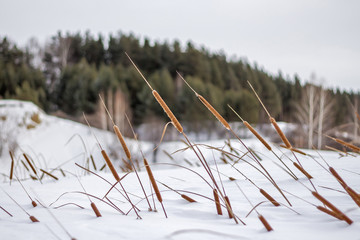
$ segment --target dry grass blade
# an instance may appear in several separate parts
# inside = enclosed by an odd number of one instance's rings
[[[295,162],[293,162],[293,165],[301,172],[309,179],[310,179],[314,178],[302,167],[297,163]]]
[[[218,215],[222,215],[222,211],[219,199],[218,193],[216,189],[213,189],[214,200],[215,202],[217,213]]]
[[[59,180],[57,177],[50,173],[42,169],[40,169],[40,171],[47,175],[56,180]]]

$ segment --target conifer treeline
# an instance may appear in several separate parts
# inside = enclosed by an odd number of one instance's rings
[[[97,111],[99,92],[107,99],[121,99],[127,103],[132,114],[136,124],[141,123],[145,118],[153,116],[165,116],[157,104],[152,100],[151,93],[138,74],[130,64],[124,52],[128,53],[138,65],[152,85],[172,108],[175,114],[183,121],[199,122],[209,119],[208,113],[189,90],[177,76],[176,71],[180,72],[199,94],[206,96],[213,106],[230,121],[237,119],[227,106],[229,104],[250,122],[261,122],[265,120],[265,116],[253,94],[249,91],[248,80],[251,82],[273,115],[278,119],[291,122],[295,120],[295,105],[300,103],[303,88],[297,76],[284,78],[281,74],[271,75],[262,69],[243,60],[228,60],[223,52],[211,52],[204,48],[195,47],[190,41],[184,47],[178,42],[152,42],[148,39],[141,40],[132,34],[110,35],[106,43],[101,36],[95,37],[88,32],[83,35],[79,33],[65,35],[60,32],[43,46],[33,44],[29,47],[21,49],[4,37],[0,38],[0,97],[31,100],[49,112],[60,110],[71,115],[77,115],[83,111],[90,113]],[[332,98],[336,99],[334,108],[337,125],[345,122],[349,109],[342,107],[347,103],[347,99],[359,98],[359,94],[337,91],[328,91]],[[119,103],[111,101],[115,105]]]

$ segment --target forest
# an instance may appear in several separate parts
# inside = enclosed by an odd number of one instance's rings
[[[314,139],[317,132],[333,135],[338,131],[344,129],[354,129],[351,139],[357,141],[358,112],[360,93],[343,91],[339,89],[326,89],[315,84],[316,76],[312,75],[306,84],[302,84],[298,76],[285,76],[280,72],[276,75],[270,74],[256,63],[251,63],[241,58],[229,58],[223,51],[211,51],[190,41],[183,46],[179,42],[153,41],[147,38],[142,39],[132,34],[119,33],[105,38],[101,35],[95,36],[90,33],[66,33],[58,32],[42,45],[35,39],[30,39],[24,48],[19,47],[5,36],[0,37],[0,99],[16,99],[32,101],[47,112],[79,121],[83,112],[94,117],[94,125],[106,129],[108,125],[104,111],[100,104],[99,95],[103,97],[116,123],[124,123],[124,111],[129,116],[135,126],[148,121],[166,121],[166,116],[151,96],[151,92],[124,53],[129,54],[151,84],[171,107],[175,115],[183,122],[196,126],[213,119],[177,74],[178,71],[195,90],[204,97],[229,121],[239,121],[238,117],[233,113],[227,105],[231,106],[249,122],[254,124],[268,122],[267,116],[249,86],[248,80],[253,86],[273,116],[280,121],[305,125],[304,131]],[[305,144],[311,147],[312,140],[308,140]]]

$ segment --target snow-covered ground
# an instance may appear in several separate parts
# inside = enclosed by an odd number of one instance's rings
[[[1,100],[0,105],[0,116],[6,116],[1,123],[7,126],[0,134],[10,134],[9,130],[15,131],[19,146],[15,154],[16,176],[26,179],[22,183],[33,199],[40,200],[46,208],[39,204],[34,208],[20,184],[15,178],[9,183],[10,159],[5,149],[0,159],[0,171],[3,175],[1,179],[0,206],[8,211],[12,217],[0,209],[0,239],[100,239],[275,239],[360,239],[360,209],[328,171],[322,157],[341,175],[346,183],[356,191],[360,193],[360,165],[358,155],[341,157],[337,153],[326,151],[319,152],[304,150],[309,156],[297,155],[303,166],[313,177],[312,182],[318,192],[348,216],[354,222],[350,225],[317,210],[316,206],[323,206],[310,192],[315,189],[306,178],[294,167],[289,159],[294,160],[292,153],[272,145],[274,150],[298,177],[297,182],[275,164],[280,164],[279,160],[255,139],[247,139],[243,141],[262,159],[261,163],[270,173],[291,203],[292,208],[271,183],[250,165],[240,160],[234,166],[259,187],[271,194],[282,206],[276,207],[260,194],[259,190],[230,164],[225,164],[220,159],[221,155],[217,149],[224,147],[224,151],[230,151],[223,140],[202,142],[201,151],[209,163],[221,189],[224,189],[230,200],[235,215],[247,225],[237,224],[229,218],[224,207],[222,216],[217,215],[213,197],[212,189],[204,180],[211,182],[195,155],[183,142],[163,142],[157,152],[156,163],[150,164],[162,195],[164,205],[168,218],[164,214],[160,204],[152,193],[145,169],[141,167],[139,174],[152,207],[155,201],[157,211],[148,211],[148,205],[134,172],[127,175],[121,182],[139,211],[141,221],[132,210],[126,216],[96,198],[91,198],[103,216],[97,219],[90,206],[90,202],[81,186],[76,174],[88,193],[101,199],[111,187],[109,183],[92,174],[86,174],[74,164],[86,165],[86,158],[92,153],[99,169],[104,162],[94,139],[87,127],[70,121],[48,116],[40,111],[31,103]],[[50,171],[60,165],[66,174],[65,178],[59,171],[52,172],[60,179],[57,181],[47,176],[42,179],[42,183],[29,179],[29,174],[20,163],[23,152],[27,153],[33,160],[37,168]],[[113,134],[98,130],[94,130],[100,142],[108,152],[113,151],[111,147],[122,149]],[[126,213],[131,209],[131,204],[114,188],[108,197],[119,209]],[[259,220],[255,210],[247,217],[253,206],[262,203],[255,209],[266,218],[274,231],[268,233]],[[153,143],[140,142],[141,148],[150,162],[152,162]],[[134,140],[126,139],[133,155],[141,160],[138,145]],[[30,117],[35,112],[39,112],[41,123],[30,129],[26,129],[26,125],[32,123]],[[112,184],[116,181],[107,169],[95,172]],[[32,224],[28,215],[7,196],[4,191],[17,201],[29,214],[36,217],[40,222]],[[246,151],[237,140],[231,140],[231,145],[240,156]],[[160,163],[174,163],[189,167],[192,171],[179,167],[171,167]],[[187,195],[198,202],[188,203],[178,193]],[[253,160],[246,156],[242,158],[257,166]],[[125,156],[121,151],[113,156],[120,158]],[[170,190],[161,183],[179,191],[179,193]],[[239,188],[246,194],[252,205],[246,199]],[[213,160],[217,159],[219,174]],[[114,161],[116,166],[120,165],[120,161]],[[120,177],[126,176],[119,171]],[[229,177],[237,179],[232,182]],[[209,146],[218,148],[212,150]],[[203,179],[193,172],[200,174]]]

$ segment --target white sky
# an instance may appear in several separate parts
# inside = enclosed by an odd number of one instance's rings
[[[283,74],[292,76],[297,72],[302,80],[307,80],[312,72],[315,72],[319,79],[323,77],[326,87],[338,87],[349,90],[360,91],[360,1],[354,0],[339,1],[331,0],[304,0],[300,1],[282,0],[221,0],[134,0],[130,1],[116,0],[105,0],[101,1],[89,0],[0,0],[0,35],[9,37],[23,46],[29,38],[34,36],[43,42],[59,30],[73,32],[90,30],[92,34],[102,33],[106,37],[110,32],[116,33],[120,30],[126,33],[132,32],[137,36],[161,41],[179,39],[183,46],[189,39],[198,45],[203,45],[212,51],[224,50],[228,56],[246,57],[251,63],[256,62],[270,73],[277,73],[280,69]]]

